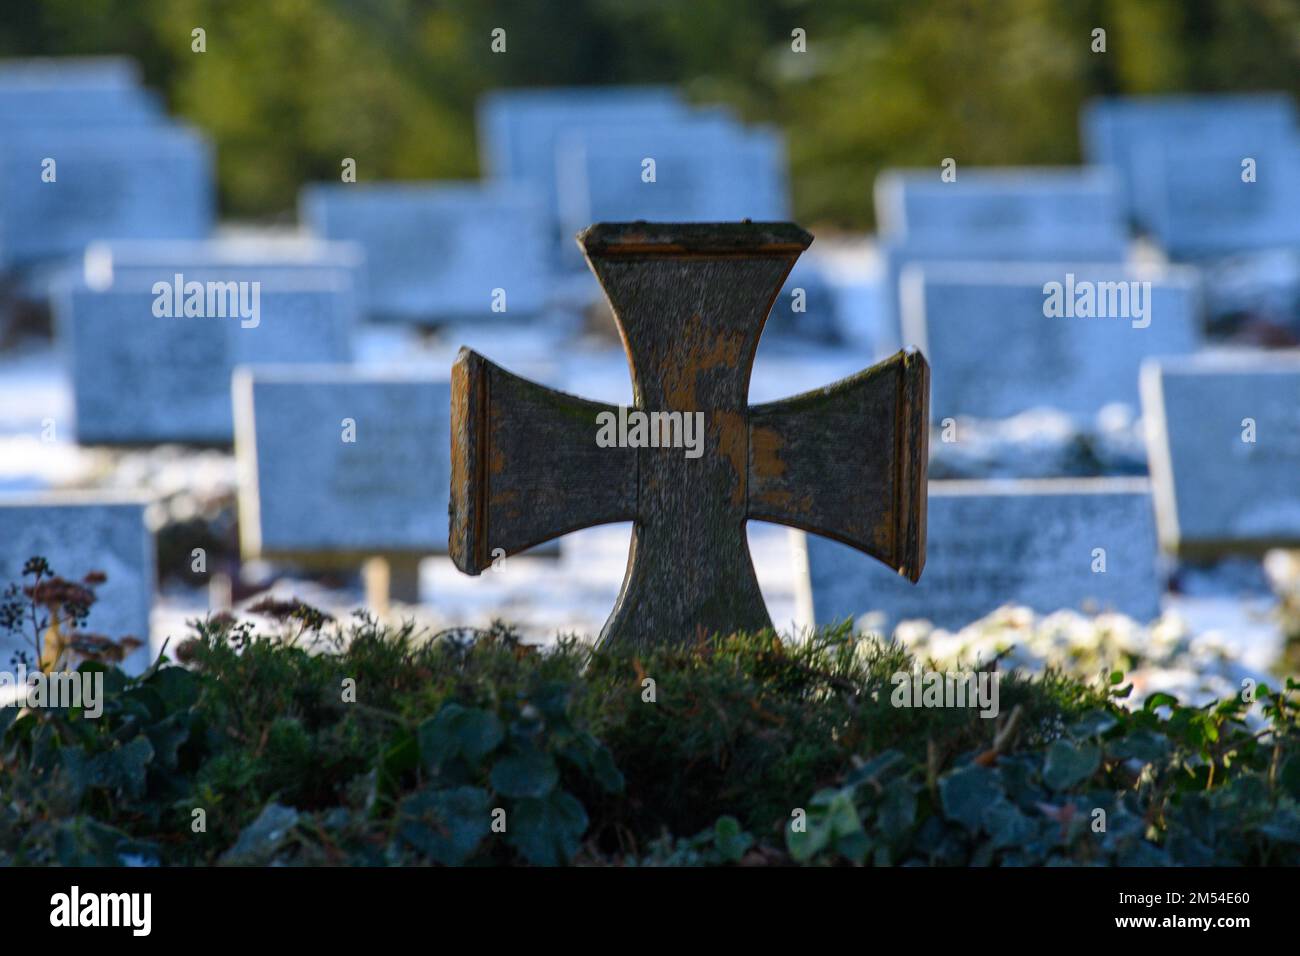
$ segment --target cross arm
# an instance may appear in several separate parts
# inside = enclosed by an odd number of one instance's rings
[[[618,411],[618,406],[584,400],[516,376],[468,348],[462,348],[452,368],[450,554],[459,570],[475,575],[491,564],[497,548],[509,555],[586,526],[634,518],[637,498],[637,449],[597,446],[598,413]]]
[[[749,409],[748,517],[788,525],[843,542],[869,554],[916,582],[924,565],[929,413],[929,369],[921,353],[909,350],[827,387]]]

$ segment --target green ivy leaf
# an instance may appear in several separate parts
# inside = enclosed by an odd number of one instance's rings
[[[714,844],[724,861],[738,863],[753,843],[753,838],[743,830],[738,820],[731,815],[724,815],[716,821],[714,831]]]
[[[889,770],[903,762],[904,758],[900,752],[893,750],[887,750],[851,771],[845,778],[846,785],[854,787],[860,786],[868,781],[877,780]]]
[[[1142,708],[1148,712],[1154,712],[1158,707],[1167,706],[1176,709],[1178,708],[1178,699],[1174,696],[1170,694],[1162,692],[1156,692],[1146,699]]]
[[[495,749],[504,738],[504,729],[498,717],[492,712],[477,708],[467,708],[455,703],[446,703],[435,716],[422,722],[418,730],[421,759],[427,767],[435,770],[458,756],[463,756],[470,764],[476,764]]]
[[[886,790],[877,807],[878,828],[892,840],[905,833],[915,824],[917,805],[916,795],[910,783],[904,781],[896,781]]]
[[[456,734],[460,747],[460,751],[471,763],[476,763],[495,749],[504,738],[504,728],[495,713],[478,708],[465,711],[457,722]]]
[[[1108,752],[1122,759],[1136,759],[1144,763],[1152,763],[1164,759],[1170,751],[1172,745],[1166,736],[1151,730],[1142,729],[1133,732],[1118,740],[1107,744]]]
[[[1003,848],[1018,846],[1028,842],[1035,834],[1036,828],[1033,820],[1027,816],[1008,800],[1003,798],[995,801],[984,809],[983,826],[992,839],[993,846]]]
[[[189,714],[174,713],[165,719],[147,728],[146,734],[154,748],[159,764],[168,769],[175,769],[178,764],[178,753],[180,746],[189,738]]]
[[[1092,744],[1072,744],[1066,741],[1059,740],[1054,742],[1048,750],[1043,770],[1043,779],[1045,784],[1055,790],[1065,790],[1085,780],[1095,772],[1100,763],[1100,749]]]
[[[492,768],[490,779],[494,790],[503,796],[514,798],[542,798],[553,790],[559,781],[559,772],[552,757],[544,752],[529,748],[520,753],[508,755],[498,760]]]
[[[402,779],[405,775],[414,771],[419,761],[419,749],[415,735],[406,730],[400,730],[397,737],[383,752],[380,756],[375,777],[375,795],[394,800],[400,789]],[[379,807],[377,802],[373,811],[378,813]]]
[[[81,747],[65,748],[60,754],[63,767],[78,793],[93,788],[107,789],[137,800],[145,794],[147,769],[154,756],[154,749],[147,736],[140,734],[124,745],[91,756]]]
[[[164,667],[153,673],[144,684],[149,687],[157,694],[169,712],[185,710],[197,703],[200,693],[200,681],[197,675],[183,667]],[[87,665],[83,664],[79,671]]]
[[[1300,754],[1293,754],[1284,761],[1278,773],[1278,782],[1282,789],[1295,799],[1300,800]]]
[[[299,812],[293,808],[272,802],[266,806],[255,820],[242,830],[234,845],[220,857],[220,863],[228,865],[264,865],[271,862],[276,854],[288,839],[299,821]]]
[[[106,866],[120,866],[122,862],[118,850],[131,842],[128,835],[117,829],[86,816],[77,816],[58,824],[53,836],[53,845],[55,856],[61,866],[69,867]]]
[[[625,777],[617,767],[609,750],[602,745],[597,744],[591,755],[592,770],[597,783],[608,793],[622,793],[625,785]]]
[[[1278,809],[1268,821],[1260,825],[1259,829],[1262,834],[1274,840],[1285,843],[1300,845],[1300,815],[1293,811]]]
[[[398,839],[436,863],[453,866],[461,865],[473,855],[481,842],[490,832],[492,807],[490,795],[481,788],[459,787],[452,789],[419,791],[403,800],[399,808],[397,834]]]
[[[796,830],[795,826],[799,821],[792,816],[785,830],[787,850],[797,862],[804,863],[812,859],[829,845],[831,838],[831,829],[825,822],[823,814],[815,808],[814,804],[822,794],[813,796],[809,809],[805,811],[801,829]]]
[[[944,775],[939,779],[940,798],[945,815],[973,832],[980,830],[984,808],[1004,796],[997,774],[991,769],[974,764],[968,764]]]
[[[1116,726],[1118,722],[1114,716],[1102,710],[1092,710],[1075,722],[1069,729],[1069,733],[1075,737],[1092,737],[1101,736]]]
[[[568,863],[576,853],[588,824],[586,812],[579,801],[567,792],[556,791],[543,798],[525,798],[518,800],[507,819],[507,840],[531,864],[544,866],[555,866]]]
[[[805,829],[801,832],[793,830],[794,820],[786,827],[787,847],[792,856],[801,862],[805,862],[827,849],[855,863],[861,863],[871,848],[853,800],[854,788],[846,788],[821,790],[810,799],[806,814]]]

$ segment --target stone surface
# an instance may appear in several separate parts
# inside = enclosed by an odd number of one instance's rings
[[[1108,171],[1044,167],[1012,168],[959,168],[956,182],[942,182],[939,170],[888,170],[876,179],[875,194],[886,310],[897,329],[899,276],[908,263],[1015,261],[1117,263],[1125,259],[1129,247],[1116,177]],[[885,341],[886,349],[899,343]]]
[[[83,262],[83,278],[89,288],[103,290],[127,280],[139,279],[147,289],[160,278],[170,279],[175,271],[225,269],[272,269],[278,271],[343,271],[358,288],[364,279],[364,251],[358,244],[293,237],[263,237],[259,236],[188,240],[153,241],[146,240],[97,241],[86,247]]]
[[[1088,419],[1110,403],[1138,406],[1138,370],[1144,358],[1193,352],[1200,342],[1200,301],[1195,275],[1189,271],[1101,265],[1015,264],[945,264],[908,267],[901,281],[903,344],[921,349],[933,369],[932,417],[936,424],[955,417],[1002,418],[1036,408],[1053,408]],[[1087,295],[1093,296],[1093,311],[1108,315],[1045,315],[1045,305],[1057,289],[1049,284],[1059,284],[1060,303],[1077,311]],[[1113,290],[1101,283],[1123,283]],[[1137,302],[1148,303],[1140,316]]]
[[[1199,259],[1221,257],[1262,250],[1300,247],[1300,136],[1293,135],[1262,142],[1237,142],[1219,139],[1184,141],[1163,139],[1145,144],[1136,154],[1143,181],[1141,189],[1149,229],[1162,248],[1175,259]],[[1243,157],[1255,160],[1254,181],[1243,181]]]
[[[578,128],[615,129],[690,117],[692,110],[671,87],[572,87],[568,88],[502,90],[486,94],[478,103],[478,126],[480,153],[485,173],[495,181],[523,186],[539,198],[548,224],[548,237],[554,245],[572,242],[572,234],[563,237],[558,233],[557,140],[566,132]]]
[[[0,269],[27,266],[41,261],[81,255],[86,245],[94,240],[135,238],[160,240],[205,238],[212,230],[215,211],[213,156],[210,144],[201,134],[184,127],[158,125],[121,129],[48,127],[10,130],[0,140]],[[54,159],[55,182],[42,181],[43,160]]]
[[[585,127],[562,134],[557,145],[557,173],[561,235],[573,236],[590,223],[644,220],[654,222],[716,222],[732,220],[777,221],[789,217],[789,207],[785,147],[782,138],[773,131],[740,128],[729,116],[686,119],[614,129]],[[654,182],[643,181],[643,161],[654,159]],[[578,263],[582,253],[570,241],[562,247]]]
[[[354,241],[364,249],[367,263],[364,301],[372,318],[432,325],[465,319],[528,319],[541,313],[547,304],[550,250],[541,207],[529,194],[516,190],[455,183],[390,183],[369,185],[347,184],[306,186],[301,197],[301,218],[314,234],[325,239]],[[504,291],[504,312],[499,309],[498,288]]]
[[[627,575],[601,641],[643,646],[687,642],[705,634],[771,627],[744,538],[747,519],[765,520],[836,536],[915,580],[924,565],[927,367],[920,355],[903,353],[830,386],[767,405],[748,406],[750,367],[771,299],[812,237],[790,223],[618,224],[594,225],[581,235],[582,246],[615,311],[632,372],[634,408],[642,412],[676,412],[700,420],[704,440],[693,458],[679,442],[669,448],[597,443],[600,415],[622,416],[618,407],[579,399],[521,379],[465,348],[452,369],[452,559],[463,572],[479,574],[498,550],[507,554],[585,527],[627,519],[635,522]]]
[[[90,571],[102,571],[108,579],[96,589],[97,599],[85,623],[85,631],[117,639],[131,634],[148,646],[150,614],[155,578],[154,540],[145,523],[145,500],[92,494],[57,493],[28,496],[0,495],[0,588],[20,582],[23,565],[30,557],[43,556],[58,576],[79,582]],[[34,650],[28,631],[21,638],[0,633],[0,669],[9,669],[14,649],[22,648],[32,658]],[[143,648],[132,655],[131,663],[137,666],[149,652]]]
[[[1237,152],[1237,176],[1241,158],[1295,134],[1297,114],[1290,97],[1283,93],[1208,94],[1101,98],[1090,101],[1080,113],[1081,141],[1087,162],[1116,170],[1128,216],[1141,228],[1151,230],[1154,224],[1153,207],[1160,202],[1158,186],[1168,167],[1152,164],[1150,150],[1165,143],[1180,148],[1228,147]]]
[[[1193,558],[1236,551],[1257,552],[1272,546],[1300,547],[1300,353],[1248,352],[1153,362],[1142,370],[1142,395],[1161,544],[1165,548]]]
[[[351,334],[357,319],[356,303],[348,277],[340,272],[301,273],[256,268],[183,271],[184,282],[260,282],[258,321],[254,328],[238,317],[156,317],[149,282],[175,278],[151,269],[134,278],[118,274],[124,285],[97,293],[76,282],[63,287],[55,299],[56,323],[73,382],[77,440],[83,444],[145,444],[165,441],[228,445],[232,439],[230,376],[237,364],[335,362],[351,360]]]
[[[1144,622],[1159,614],[1155,534],[1149,483],[1144,478],[929,482],[927,565],[922,581],[914,585],[857,552],[838,543],[807,536],[795,546],[797,572],[807,580],[813,617],[819,627],[848,619],[888,633],[901,621],[925,619],[947,630],[959,629],[1008,603],[1023,604],[1043,614],[1065,609],[1123,612]],[[1094,572],[1097,548],[1105,549],[1105,573]]]
[[[446,552],[448,537],[448,489],[450,485],[450,387],[447,379],[367,372],[342,366],[243,369],[235,376],[236,450],[240,478],[239,503],[242,551],[247,555],[350,564],[373,555],[421,555]],[[345,418],[355,422],[355,442],[344,442]]]
[[[906,251],[943,258],[994,259],[1030,257],[1039,260],[1055,257],[1109,261],[1124,256],[1127,244],[1115,176],[1105,171],[1044,167],[959,169],[956,181],[942,182],[939,170],[889,170],[876,180],[875,201],[881,236],[898,242]]]
[[[18,127],[66,127],[151,125],[165,120],[161,100],[155,93],[140,86],[140,72],[135,62],[123,57],[53,58],[9,59],[0,61],[0,123],[7,133]]]

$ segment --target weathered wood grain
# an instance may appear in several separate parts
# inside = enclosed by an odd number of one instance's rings
[[[924,564],[928,368],[919,353],[902,353],[857,375],[812,393],[752,408],[747,403],[751,367],[766,316],[799,254],[812,238],[792,223],[597,224],[578,237],[591,267],[608,295],[628,354],[636,410],[704,414],[703,455],[689,459],[681,447],[603,448],[596,445],[597,415],[618,407],[581,400],[515,376],[465,348],[453,366],[451,554],[458,568],[474,575],[490,564],[495,548],[510,554],[570,531],[609,521],[634,520],[633,538],[623,587],[600,641],[646,646],[687,641],[709,634],[771,627],[744,538],[746,521],[753,517],[792,525],[849,542],[916,581]]]
[[[749,517],[784,524],[829,537],[866,552],[916,582],[924,565],[926,500],[924,478],[928,452],[928,365],[916,351],[901,351],[889,359],[831,385],[776,402],[749,408]]]

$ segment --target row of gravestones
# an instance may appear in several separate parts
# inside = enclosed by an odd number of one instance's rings
[[[805,615],[821,624],[847,619],[885,628],[920,617],[948,629],[966,625],[1010,601],[1045,613],[1062,608],[1114,609],[1146,620],[1158,612],[1161,591],[1159,551],[1193,561],[1300,544],[1300,352],[1205,350],[1202,274],[1194,267],[1135,262],[1130,252],[1130,227],[1148,234],[1173,258],[1191,262],[1265,249],[1300,250],[1300,145],[1293,106],[1286,96],[1186,97],[1093,103],[1083,114],[1084,150],[1095,166],[1074,170],[961,170],[952,182],[928,172],[886,173],[875,184],[888,316],[884,342],[921,348],[932,365],[931,415],[936,426],[959,431],[961,418],[998,419],[1046,406],[1085,421],[1113,402],[1142,408],[1151,477],[930,482],[927,568],[920,583],[912,587],[864,555],[831,541],[797,535],[795,547]]]
[[[908,584],[865,555],[829,540],[796,534],[795,554],[804,614],[820,625],[847,619],[886,630],[904,620],[925,619],[948,630],[966,625],[1011,602],[1045,613],[1063,609],[1123,612],[1143,622],[1157,615],[1163,590],[1159,553],[1198,563],[1232,554],[1257,555],[1272,547],[1300,547],[1300,354],[1271,355],[1205,354],[1148,362],[1140,378],[1151,477],[1145,478],[931,480],[929,490],[927,567],[918,585]]]
[[[571,237],[593,220],[643,219],[677,221],[789,218],[784,141],[771,129],[745,127],[729,109],[695,109],[669,88],[505,92],[485,97],[478,110],[484,167],[489,175],[481,182],[372,183],[344,168],[338,184],[305,187],[299,201],[302,225],[315,236],[353,241],[365,260],[356,275],[360,308],[369,318],[427,324],[501,316],[530,320],[553,313],[555,305],[588,305],[594,288],[579,275],[580,302],[565,294],[582,263]],[[0,120],[7,129],[0,151],[0,273],[22,276],[32,288],[44,289],[49,267],[81,252],[93,240],[207,239],[214,226],[213,151],[205,136],[168,120],[157,97],[140,86],[138,71],[130,60],[110,59],[0,61]]]
[[[676,113],[709,155],[772,153],[770,136],[750,133],[723,147],[724,115],[692,114],[670,94],[621,92],[508,94],[486,101],[481,121],[492,187],[336,187],[306,192],[304,217],[334,241],[101,242],[86,252],[83,275],[58,293],[58,325],[71,353],[80,441],[109,443],[204,442],[238,445],[243,544],[248,553],[291,556],[425,553],[445,548],[448,428],[446,380],[413,377],[384,380],[336,365],[350,360],[350,330],[362,314],[384,315],[376,295],[412,302],[447,301],[450,315],[462,312],[458,280],[495,261],[542,262],[516,239],[519,228],[551,234],[593,215],[564,176],[598,168],[601,155],[621,155],[640,180],[648,119],[629,125],[630,96],[667,122]],[[884,240],[902,280],[902,333],[925,344],[934,369],[936,421],[958,414],[1009,415],[1026,401],[1085,412],[1108,401],[1136,398],[1139,362],[1191,351],[1197,345],[1194,280],[1174,269],[1152,274],[1148,324],[1078,316],[1047,319],[1041,292],[1045,281],[1146,281],[1146,271],[1123,264],[1124,224],[1108,173],[962,172],[955,184],[905,175],[883,178],[878,190]],[[1196,408],[1185,426],[1157,387],[1167,451],[1152,454],[1166,544],[1202,540],[1209,547],[1295,540],[1293,483],[1279,477],[1296,462],[1295,369],[1280,361],[1280,375],[1249,364],[1214,382],[1221,393],[1258,394],[1257,380],[1276,384],[1277,396],[1238,416],[1258,421],[1260,438],[1250,448],[1200,461],[1202,411]],[[83,503],[65,519],[39,504],[5,508],[3,575],[12,580],[24,555],[40,552],[78,568],[70,547],[114,561],[114,583],[96,623],[105,630],[140,633],[147,625],[150,568],[142,512],[137,503],[111,506],[116,523],[91,521]],[[922,609],[946,607],[943,535],[991,515],[990,539],[1044,526],[1044,512],[1069,526],[1067,500],[1035,488],[994,489],[998,507],[980,512],[978,489],[935,486],[931,498],[931,570],[921,588],[908,592]],[[262,282],[257,321],[184,317],[184,282]],[[1114,581],[1126,549],[1112,543],[1105,577],[1058,593],[1069,607],[1088,597],[1141,614],[1156,600],[1150,572],[1136,579],[1147,604],[1095,590],[1099,581]],[[889,600],[868,570],[835,563],[834,579],[858,593],[842,607],[853,613]],[[1120,512],[1115,522],[1148,569],[1155,553],[1143,543],[1152,523]],[[160,323],[153,310],[160,278],[180,289],[178,316]],[[703,218],[782,213],[759,192],[740,209],[711,211]],[[1253,493],[1198,492],[1197,479],[1217,467],[1230,470],[1219,477]],[[484,198],[515,191],[545,210],[536,219]],[[1071,549],[1058,547],[1055,561],[1023,561],[1056,586]],[[233,415],[229,383],[237,365],[326,362],[334,368],[260,368],[237,375]],[[1033,266],[970,267],[970,259],[1048,260]],[[609,190],[612,216],[632,217],[622,187]],[[422,266],[457,263],[424,291]],[[838,616],[831,581],[817,610],[818,619]],[[1026,593],[991,578],[987,600]],[[983,599],[964,602],[946,622],[976,616]],[[114,615],[118,595],[133,594],[129,619]],[[538,159],[559,150],[574,160],[550,168]],[[1209,408],[1237,412],[1231,401],[1210,391]],[[1081,520],[1097,513],[1106,495],[1077,510]],[[125,71],[119,98],[141,94]],[[57,86],[30,66],[32,87]],[[952,550],[979,560],[975,539]],[[363,441],[342,440],[349,420]],[[607,122],[621,128],[605,136],[591,131]],[[1006,575],[996,555],[981,565]],[[69,248],[104,233],[86,233],[69,242]],[[805,551],[816,582],[815,546]],[[1105,492],[1061,486],[1061,494]],[[1090,263],[1061,269],[1050,260]],[[1188,382],[1211,381],[1194,368]],[[964,234],[965,249],[944,245]],[[462,262],[455,250],[477,250]],[[505,242],[512,255],[492,255]]]
[[[863,554],[818,537],[808,538],[797,551],[804,562],[814,618],[824,623],[876,610],[890,623],[921,616],[948,628],[966,623],[1011,600],[1045,611],[1066,607],[1112,608],[1146,620],[1158,610],[1157,534],[1163,549],[1191,559],[1300,543],[1300,357],[1199,355],[1148,362],[1141,371],[1141,391],[1148,427],[1152,480],[1115,478],[1021,481],[933,481],[929,488],[928,566],[919,585],[909,585]],[[321,367],[264,368],[238,372],[235,393],[241,522],[244,548],[251,554],[302,560],[402,553],[413,556],[441,549],[448,535],[444,493],[450,482],[446,455],[449,399],[446,383],[412,376],[383,380]],[[112,594],[132,596],[125,603],[109,601],[96,625],[138,633],[147,616],[152,547],[144,525],[144,502],[58,506],[10,501],[0,509],[0,540],[6,541],[5,572],[13,577],[24,554],[45,554],[59,567],[83,567],[88,560],[109,573]],[[361,441],[347,442],[339,428],[354,428]]]
[[[882,344],[918,346],[932,365],[931,413],[935,424],[958,430],[962,416],[995,420],[1045,406],[1085,420],[1111,403],[1142,404],[1152,481],[1123,478],[930,482],[927,569],[919,586],[908,585],[862,554],[830,541],[798,535],[795,548],[806,616],[822,623],[849,618],[886,627],[916,617],[950,628],[965,625],[1011,600],[1044,612],[1065,608],[1118,609],[1145,620],[1159,608],[1158,548],[1191,560],[1300,542],[1300,357],[1293,353],[1203,354],[1204,296],[1198,269],[1134,263],[1129,240],[1133,227],[1151,237],[1168,257],[1195,262],[1263,249],[1300,250],[1300,146],[1293,103],[1283,95],[1104,100],[1089,105],[1082,118],[1085,153],[1092,166],[1079,169],[963,169],[947,180],[928,171],[888,172],[875,183],[886,305]]]

